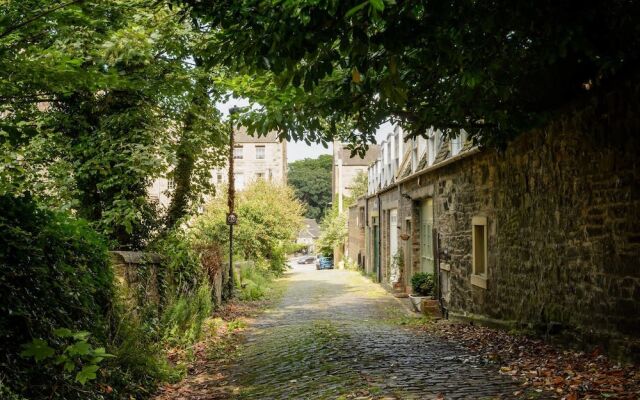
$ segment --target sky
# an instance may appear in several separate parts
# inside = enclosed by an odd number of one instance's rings
[[[287,145],[287,153],[288,163],[306,158],[316,158],[320,155],[325,154],[332,154],[332,148],[330,144],[326,149],[320,144],[313,143],[309,145],[302,141],[300,142],[294,142],[290,141]],[[223,114],[227,118],[229,109],[234,106],[249,106],[247,99],[231,98],[226,103],[218,103],[216,106]],[[376,135],[377,143],[380,143],[392,129],[392,125],[389,123],[385,123],[377,130]]]

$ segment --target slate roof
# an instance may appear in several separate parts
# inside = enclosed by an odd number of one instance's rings
[[[343,161],[343,166],[368,166],[377,160],[378,156],[380,152],[380,146],[372,143],[366,153],[364,158],[360,158],[357,154],[352,159],[350,150],[343,147],[339,150],[339,156]]]
[[[249,143],[277,143],[281,142],[276,131],[270,132],[265,136],[258,137],[256,133],[254,136],[249,135],[247,131],[246,127],[238,127],[235,132],[234,140],[236,144]]]
[[[298,236],[302,238],[310,238],[314,239],[318,237],[320,233],[320,227],[314,219],[308,219],[308,218],[303,221],[304,225]]]

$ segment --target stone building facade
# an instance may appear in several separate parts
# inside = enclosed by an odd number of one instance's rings
[[[439,283],[438,292],[444,307],[452,313],[482,316],[545,329],[558,329],[589,342],[607,345],[611,349],[637,353],[640,348],[640,141],[637,137],[640,126],[638,102],[621,102],[614,94],[599,110],[582,110],[539,130],[520,135],[502,151],[475,148],[469,142],[453,143],[440,137],[434,141],[427,135],[425,148],[416,150],[420,143],[409,141],[397,173],[385,187],[372,187],[366,200],[366,271],[398,291],[410,292],[409,279],[417,271],[432,272]],[[402,257],[400,272],[393,262]]]
[[[276,132],[271,132],[265,136],[257,137],[250,136],[244,127],[238,127],[235,133],[234,140],[234,177],[236,190],[241,190],[250,183],[258,179],[263,179],[280,184],[287,184],[287,151],[286,142],[279,139]],[[158,201],[161,206],[168,207],[170,200],[170,194],[173,189],[173,184],[171,180],[164,178],[160,178],[155,181],[148,191],[150,196]],[[215,186],[228,184],[228,165],[211,171],[211,181]]]

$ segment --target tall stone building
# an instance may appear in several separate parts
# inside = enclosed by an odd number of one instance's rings
[[[349,255],[358,257],[367,273],[397,292],[411,293],[410,279],[417,272],[432,273],[437,284],[436,298],[440,300],[444,310],[459,316],[476,316],[547,331],[558,330],[577,340],[600,344],[612,352],[640,359],[640,168],[639,161],[640,102],[637,97],[614,93],[597,109],[576,107],[573,113],[542,128],[520,135],[503,151],[476,148],[462,136],[450,141],[433,129],[418,139],[408,139],[405,148],[383,153],[369,168],[369,194],[350,208],[349,231]],[[398,141],[407,138],[397,129]]]
[[[343,199],[351,195],[351,191],[355,178],[361,173],[366,174],[369,165],[377,158],[380,151],[380,146],[371,144],[363,159],[356,154],[353,158],[349,149],[344,144],[334,140],[333,147],[332,184],[332,200],[342,211]]]
[[[236,130],[234,138],[234,174],[236,190],[241,190],[255,180],[262,179],[279,184],[287,184],[287,151],[286,142],[279,139],[277,133],[273,132],[261,137],[254,137],[249,135],[243,126]],[[167,207],[170,202],[170,193],[173,189],[173,181],[162,178],[155,181],[149,191],[149,195],[156,200],[163,206]],[[228,181],[228,166],[211,170],[211,182],[215,185],[225,185]]]

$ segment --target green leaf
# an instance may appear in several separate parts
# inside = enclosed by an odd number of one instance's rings
[[[61,338],[71,337],[73,336],[73,332],[70,329],[66,328],[59,328],[54,330],[54,335]]]
[[[385,7],[384,2],[383,0],[369,0],[369,2],[373,8],[377,11],[383,11]]]
[[[96,378],[96,373],[99,368],[97,365],[87,365],[89,366],[84,366],[76,375],[76,376],[75,380],[81,384],[84,385],[88,380],[92,380]]]
[[[369,4],[369,1],[365,1],[360,4],[354,7],[347,11],[346,15],[345,13],[345,18],[349,18],[350,17],[361,10]]]
[[[49,347],[48,343],[44,340],[40,339],[34,339],[31,343],[23,346],[25,349],[20,354],[23,358],[33,357],[37,363],[38,362],[41,361],[54,355],[55,352],[53,348]]]
[[[79,341],[74,344],[67,347],[65,351],[66,352],[71,356],[76,355],[86,355],[90,353],[91,347],[87,342],[83,341]]]

